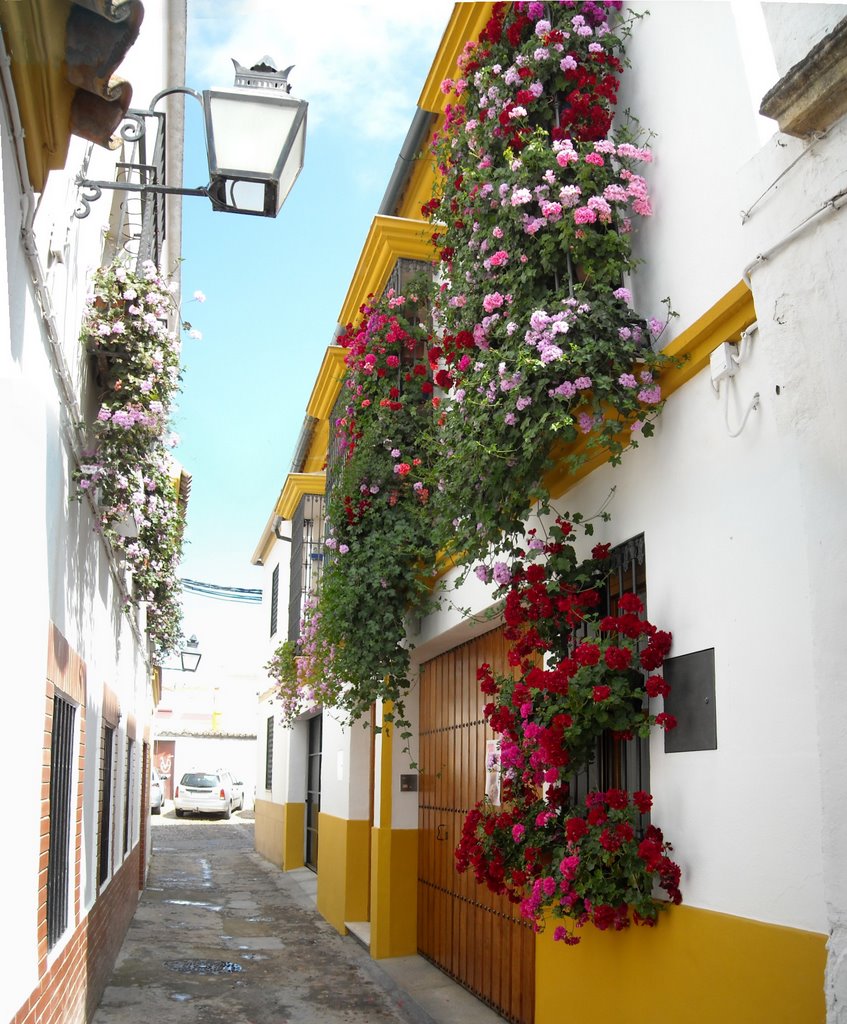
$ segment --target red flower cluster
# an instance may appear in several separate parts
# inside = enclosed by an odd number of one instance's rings
[[[659,909],[651,895],[654,881],[665,889],[672,902],[679,902],[679,868],[666,856],[668,848],[655,826],[641,834],[639,816],[649,814],[653,797],[643,790],[632,794],[618,788],[588,795],[584,809],[572,807],[569,779],[593,759],[598,737],[608,729],[619,743],[647,733],[653,724],[667,729],[676,724],[668,713],[649,714],[646,696],[665,696],[670,689],[660,675],[642,676],[640,664],[660,662],[670,647],[671,637],[643,618],[643,604],[636,594],[620,594],[615,615],[600,617],[596,611],[608,563],[608,545],[596,545],[591,559],[580,562],[574,552],[572,523],[559,517],[541,546],[533,535],[531,548],[544,562],[522,558],[497,570],[503,596],[509,663],[520,671],[520,677],[498,675],[488,663],[479,666],[476,679],[488,700],[483,713],[494,732],[500,736],[501,807],[481,802],[468,814],[456,852],[457,870],[473,870],[477,881],[521,904],[523,913],[539,925],[545,907],[580,924],[619,929],[631,923],[653,924]],[[565,932],[558,936],[571,944],[579,939]]]

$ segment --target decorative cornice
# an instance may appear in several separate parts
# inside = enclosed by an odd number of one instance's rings
[[[339,323],[345,325],[353,321],[360,307],[370,295],[379,294],[384,287],[397,259],[404,258],[434,262],[437,254],[431,240],[432,228],[423,221],[396,217],[376,216],[371,225],[339,315]]]
[[[816,132],[824,132],[847,112],[847,18],[843,18],[803,59],[793,66],[763,98],[759,113],[777,121],[781,132],[797,137],[805,138]]]
[[[456,73],[456,61],[466,42],[476,40],[490,18],[493,4],[489,3],[473,2],[456,3],[418,100],[418,106],[433,113],[443,113],[448,98],[441,91],[441,84],[444,79],[454,77]]]
[[[344,360],[346,349],[338,345],[327,347],[306,409],[307,414],[318,420],[328,419],[338,395],[344,374]]]
[[[286,520],[291,520],[302,497],[309,494],[324,495],[326,485],[326,476],[324,472],[308,473],[288,474],[276,506],[276,514]]]

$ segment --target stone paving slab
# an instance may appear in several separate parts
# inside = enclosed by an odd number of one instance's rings
[[[153,848],[148,883],[92,1024],[438,1024],[435,1020],[351,938],[341,937],[316,911],[304,884],[265,861],[253,849],[253,822],[246,816],[235,816],[227,822],[205,818],[175,819],[171,812],[151,818]]]

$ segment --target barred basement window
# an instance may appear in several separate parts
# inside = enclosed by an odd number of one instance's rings
[[[270,628],[270,636],[273,637],[277,631],[279,596],[279,564],[273,569],[272,580],[271,609]]]
[[[632,792],[640,790],[649,791],[649,739],[635,738],[626,742],[616,738],[612,732],[606,732],[599,738],[594,760],[588,768],[574,777],[570,786],[575,803],[583,802],[588,791],[618,788]],[[623,593],[635,593],[642,601],[647,610],[646,569],[644,535],[640,534],[610,550],[610,575],[601,598],[599,609],[601,615],[618,615],[618,601]],[[648,816],[642,816],[642,826],[648,823]]]
[[[112,792],[112,770],[114,735],[114,729],[104,724],[101,753],[101,782],[100,822],[98,856],[99,863],[98,880],[101,885],[108,879],[110,871],[110,844],[111,822]]]
[[[73,787],[73,757],[75,718],[75,707],[57,694],[54,698],[51,743],[51,762],[49,792],[49,831],[47,893],[47,934],[48,948],[52,948],[64,932],[68,924],[71,837],[71,818]]]
[[[274,718],[272,716],[267,719],[266,728],[266,755],[265,778],[265,787],[268,791],[272,789],[273,769],[273,753],[274,731]]]

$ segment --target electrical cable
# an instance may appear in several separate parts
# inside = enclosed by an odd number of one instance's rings
[[[740,425],[736,431],[732,431],[729,422],[729,393],[730,389],[729,385],[734,378],[728,378],[726,382],[725,392],[724,413],[725,422],[728,434],[730,438],[738,437],[745,427],[751,412],[758,408],[760,397],[759,391],[755,393],[746,410]]]
[[[261,604],[263,590],[258,589],[227,586],[184,578],[180,578],[180,582],[184,591],[199,596],[239,603]]]

